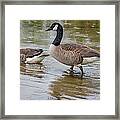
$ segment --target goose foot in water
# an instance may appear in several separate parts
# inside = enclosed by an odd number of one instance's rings
[[[67,71],[64,71],[64,73],[73,75],[74,73],[75,72],[69,69],[65,70]]]
[[[70,69],[68,69],[70,75],[71,74],[71,75],[76,74],[76,73],[74,73],[75,70],[73,70],[74,66],[71,66]],[[83,76],[84,72],[83,72],[83,67],[82,66],[78,66],[80,70],[81,73],[81,79]],[[67,74],[68,72],[66,71]],[[77,73],[78,74],[78,73]],[[79,74],[80,74],[80,73]]]
[[[83,67],[81,66],[80,66],[79,67],[81,71],[81,78],[83,78],[83,73],[84,75],[83,71]]]
[[[70,69],[70,71],[73,71],[73,67],[75,66],[71,66]]]

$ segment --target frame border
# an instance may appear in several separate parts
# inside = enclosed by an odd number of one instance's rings
[[[53,1],[47,0],[43,1],[2,1],[1,4],[1,36],[0,47],[1,45],[0,54],[0,88],[1,86],[0,93],[0,119],[119,119],[119,98],[119,61],[119,49],[120,51],[119,44],[119,34],[120,34],[119,30],[120,24],[119,25],[120,11],[120,1],[118,0],[97,0],[99,1],[93,0],[75,0],[77,1],[72,0],[68,0],[62,1],[64,0],[59,1],[51,0]],[[5,5],[115,5],[115,115],[5,115]]]

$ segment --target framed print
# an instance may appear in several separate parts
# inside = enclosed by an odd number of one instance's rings
[[[1,15],[1,88],[1,118],[6,119],[56,119],[60,118],[73,119],[115,119],[113,118],[119,119],[119,95],[118,91],[119,87],[119,60],[118,62],[119,54],[119,2],[116,0],[112,1],[83,1],[79,0],[80,1],[9,1],[5,1],[1,3],[2,10]]]

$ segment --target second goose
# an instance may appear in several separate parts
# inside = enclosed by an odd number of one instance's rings
[[[80,68],[81,72],[81,78],[83,75],[83,69],[82,64],[85,64],[90,63],[99,59],[100,55],[101,54],[97,51],[85,45],[79,44],[60,44],[63,36],[63,28],[61,24],[54,22],[56,23],[54,23],[45,31],[49,31],[52,30],[57,32],[57,34],[55,38],[50,46],[49,51],[50,51],[50,55],[57,60],[62,63],[66,65],[68,65],[72,67],[69,69],[73,70],[73,67],[76,66]],[[91,58],[93,59],[88,59]]]
[[[28,64],[31,63],[39,63],[47,56],[49,56],[49,54],[41,49],[25,48],[24,49],[20,49],[20,63],[25,63],[23,64],[28,63]]]

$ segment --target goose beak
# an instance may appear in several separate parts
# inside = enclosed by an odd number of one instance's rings
[[[49,31],[53,29],[51,28],[49,28],[46,30],[44,31]]]

